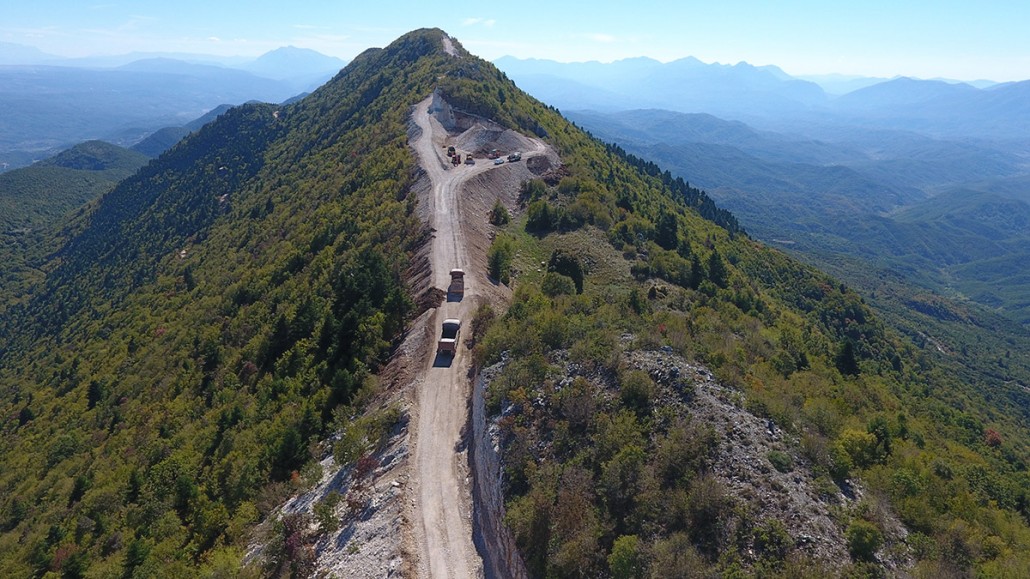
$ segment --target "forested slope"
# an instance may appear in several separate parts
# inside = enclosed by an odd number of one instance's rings
[[[144,155],[101,141],[88,141],[71,148],[51,158],[40,161],[31,166],[0,174],[0,263],[4,264],[0,278],[0,313],[4,312],[11,303],[24,297],[27,288],[43,277],[41,270],[49,253],[59,248],[61,240],[69,234],[73,213],[85,211],[85,206],[113,188],[120,180],[129,176],[146,162]]]
[[[369,50],[321,90],[291,106],[245,105],[231,110],[128,179],[98,202],[74,237],[55,255],[50,273],[26,305],[13,308],[3,321],[0,379],[3,410],[0,563],[9,576],[41,575],[48,569],[69,575],[181,576],[194,568],[239,567],[238,545],[248,528],[304,479],[298,473],[311,458],[309,444],[329,432],[335,409],[375,383],[372,374],[387,355],[411,308],[404,275],[425,232],[415,216],[410,188],[415,168],[406,143],[408,107],[430,93],[445,61],[438,33],[414,33],[384,50]]]

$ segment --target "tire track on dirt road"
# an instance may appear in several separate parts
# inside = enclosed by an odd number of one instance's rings
[[[416,568],[420,577],[465,579],[484,576],[483,562],[473,543],[471,475],[467,452],[462,437],[469,421],[469,398],[471,394],[468,353],[460,345],[453,358],[437,356],[434,347],[428,354],[423,374],[418,380],[416,398],[417,415],[412,433],[412,463],[414,487],[411,524],[417,559]],[[429,112],[432,101],[430,97],[416,105],[413,117],[420,130],[412,145],[431,182],[432,211],[429,222],[435,233],[430,254],[433,287],[444,289],[449,285],[449,269],[466,268],[464,298],[459,301],[445,301],[437,309],[430,322],[436,336],[445,318],[461,318],[466,331],[478,296],[477,283],[486,278],[485,272],[473,271],[461,217],[461,201],[465,184],[474,176],[498,167],[492,163],[452,166],[443,153],[449,134]],[[534,149],[524,153],[524,159],[545,152],[545,144],[533,140]]]

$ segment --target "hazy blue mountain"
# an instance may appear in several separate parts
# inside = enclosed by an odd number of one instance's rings
[[[31,47],[0,42],[0,107],[5,113],[0,119],[0,171],[24,166],[83,140],[101,139],[128,147],[153,134],[153,142],[146,146],[152,155],[182,138],[182,125],[223,103],[240,104],[250,101],[282,102],[308,92],[335,75],[345,62],[305,48],[283,47],[256,58],[226,57],[199,54],[143,53],[71,59],[49,55]]]
[[[998,84],[982,89],[963,83],[954,83],[937,80],[920,80],[908,78],[899,78],[858,90],[840,97],[831,103],[831,113],[843,116],[853,122],[860,121],[873,126],[914,131],[929,135],[951,137],[971,137],[985,139],[1024,139],[1030,127],[1030,81]]]
[[[675,144],[700,143],[732,146],[760,158],[773,161],[802,162],[822,164],[839,163],[853,159],[861,153],[839,143],[829,143],[806,137],[756,129],[741,121],[728,121],[706,113],[681,113],[659,109],[645,109],[605,113],[579,110],[567,111],[566,116],[606,140],[622,143],[652,144],[657,143]]]
[[[657,108],[686,113],[708,113],[722,118],[740,120],[760,128],[810,135],[812,127],[832,128],[832,132],[875,129],[914,132],[935,137],[1018,141],[1026,146],[1026,135],[1030,133],[1030,82],[995,84],[985,80],[970,84],[947,80],[924,80],[902,77],[886,80],[838,75],[807,77],[826,84],[827,91],[815,82],[793,77],[774,66],[706,64],[692,57],[663,64],[650,59],[630,59],[608,63],[559,63],[552,61],[503,57],[495,63],[530,93],[565,110],[594,110],[609,112],[634,109]]]
[[[793,134],[759,129],[738,121],[727,121],[710,115],[679,113],[661,110],[636,110],[613,113],[566,111],[569,118],[606,140],[630,146],[701,144],[731,146],[750,156],[770,163],[815,165],[820,166],[837,165],[855,170],[867,179],[883,184],[888,189],[908,190],[919,189],[924,193],[908,199],[922,199],[944,186],[1019,175],[1024,172],[1022,158],[1003,145],[988,143],[937,139],[910,132],[850,127],[842,124],[802,125],[784,123],[784,128],[798,132]],[[689,178],[701,183],[708,171],[703,164],[694,162],[699,170]],[[749,172],[742,168],[736,173],[745,175]]]
[[[34,47],[11,43],[4,42],[0,42],[0,65],[15,65],[38,64],[58,59],[58,57],[46,53]]]
[[[238,67],[253,60],[253,57],[224,56],[193,53],[145,51],[135,51],[129,53],[109,55],[102,55],[78,57],[65,57],[47,54],[45,59],[38,61],[14,60],[9,64],[18,65],[41,64],[66,67],[99,69],[116,68],[142,60],[163,59],[175,60],[197,64],[203,64],[228,67]]]
[[[146,64],[136,64],[157,61],[172,61],[197,65],[204,65],[246,71],[261,77],[282,80],[322,76],[324,81],[340,70],[347,63],[338,58],[325,55],[313,50],[288,46],[270,51],[258,57],[226,56],[191,53],[165,52],[134,52],[123,54],[68,58],[45,53],[31,46],[0,42],[0,65],[43,65],[82,68],[127,68],[131,69],[148,68]]]
[[[346,65],[346,61],[335,57],[330,57],[313,50],[291,46],[287,46],[266,53],[252,62],[245,64],[241,68],[259,76],[281,80],[293,79],[310,77],[319,78],[323,81],[335,74]]]
[[[857,75],[847,75],[835,73],[830,74],[808,75],[798,75],[797,78],[818,84],[828,95],[837,96],[849,93],[859,89],[874,85],[890,79],[879,77],[869,77]]]
[[[919,80],[907,77],[900,77],[863,88],[842,96],[834,101],[835,108],[839,110],[858,111],[890,111],[895,107],[905,107],[933,100],[954,98],[960,95],[965,96],[977,91],[974,87],[964,84],[953,84],[942,81]]]
[[[166,60],[147,60],[120,69],[98,70],[63,67],[35,66],[0,67],[0,108],[4,113],[0,118],[0,161],[15,167],[73,143],[100,138],[113,141],[120,145],[130,145],[161,127],[183,125],[223,103],[238,104],[253,100],[279,102],[294,95],[297,90],[289,83],[258,77],[247,72]]]
[[[563,109],[577,109],[622,110],[632,108],[662,108],[684,112],[703,112],[732,115],[746,110],[752,113],[771,114],[799,111],[826,103],[827,97],[817,84],[792,78],[774,65],[757,67],[744,62],[733,65],[708,64],[691,57],[665,63],[645,58],[626,59],[607,64],[597,62],[575,63],[561,63],[545,60],[522,60],[511,57],[502,57],[495,64],[528,92]]]

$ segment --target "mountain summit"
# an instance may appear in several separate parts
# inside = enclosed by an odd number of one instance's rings
[[[327,56],[314,50],[287,46],[265,53],[253,62],[247,64],[243,68],[257,75],[280,80],[293,79],[300,77],[315,77],[331,72],[338,71],[345,66],[346,62],[338,58]]]

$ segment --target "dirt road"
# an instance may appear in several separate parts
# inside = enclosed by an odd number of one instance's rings
[[[420,577],[465,579],[484,576],[482,559],[477,552],[472,540],[472,501],[470,487],[470,468],[462,434],[469,421],[469,397],[471,393],[468,353],[459,345],[457,356],[436,356],[435,346],[427,357],[424,372],[417,386],[417,417],[414,422],[412,459],[415,502],[412,509],[412,524],[418,559],[417,568]],[[486,280],[485,271],[475,271],[462,223],[461,210],[463,185],[473,176],[497,168],[492,162],[481,160],[474,165],[451,166],[444,152],[448,136],[446,131],[428,111],[432,101],[428,98],[416,106],[414,119],[422,132],[412,144],[432,184],[432,204],[431,225],[435,230],[430,259],[434,287],[448,288],[450,268],[466,269],[464,299],[444,301],[437,310],[431,323],[438,337],[440,325],[445,318],[461,318],[466,333],[478,297],[483,289],[476,286]],[[536,141],[535,149],[524,153],[524,157],[543,153],[544,145]],[[483,264],[485,256],[477,256],[476,262]]]

